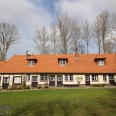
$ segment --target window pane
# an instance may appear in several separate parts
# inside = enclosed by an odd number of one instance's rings
[[[21,83],[21,77],[14,77],[14,83]]]

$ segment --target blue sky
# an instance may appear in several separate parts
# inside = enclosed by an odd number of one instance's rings
[[[22,36],[20,39],[19,43],[11,46],[9,50],[7,55],[7,59],[11,57],[15,54],[25,54],[27,50],[31,52],[32,53],[37,53],[35,49],[35,45],[33,41],[33,37],[35,36],[35,30],[37,26],[42,26],[44,25],[49,28],[49,26],[55,19],[56,14],[59,13],[63,14],[67,12],[68,14],[72,16],[75,15],[78,19],[82,20],[89,19],[91,22],[96,19],[95,18],[101,11],[106,9],[107,10],[112,13],[115,13],[116,11],[116,0],[0,0],[0,20],[1,22],[5,22],[13,24],[15,24],[17,27]],[[95,50],[94,45],[91,45],[92,49],[90,49],[90,53],[96,53],[96,48]]]

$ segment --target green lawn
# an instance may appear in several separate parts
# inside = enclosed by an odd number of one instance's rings
[[[4,105],[6,107],[12,106],[13,108],[11,116],[116,116],[116,89],[96,89],[92,88],[94,89],[56,89],[36,90],[23,91],[13,92],[0,92],[0,107]],[[1,110],[0,108],[0,112],[4,112]]]

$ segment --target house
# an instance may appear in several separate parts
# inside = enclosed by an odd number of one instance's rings
[[[0,61],[0,85],[2,89],[9,89],[7,88],[13,85],[21,85],[23,78],[26,77],[26,85],[33,87],[37,87],[37,85],[43,85],[48,81],[49,86],[55,86],[53,87],[62,86],[77,86],[76,76],[77,77],[82,77],[82,81],[81,81],[80,85],[85,86],[89,86],[93,84],[99,84],[104,83],[112,85],[116,85],[116,54],[78,54],[78,52],[76,49],[75,54],[55,54],[49,55],[51,54],[42,55],[38,55],[30,54],[27,50],[26,55],[15,55],[7,61],[5,62]]]

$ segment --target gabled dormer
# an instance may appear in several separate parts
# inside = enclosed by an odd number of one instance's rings
[[[66,66],[68,62],[68,58],[64,55],[61,55],[58,59],[59,65],[62,66]]]
[[[28,66],[33,66],[36,65],[34,64],[38,62],[37,61],[36,57],[32,54],[31,56],[30,52],[27,51],[26,54],[26,58],[28,62],[28,64],[27,62]]]
[[[106,57],[102,56],[104,55],[98,54],[95,58],[94,60],[97,62],[98,66],[104,66],[105,65],[105,61]]]

